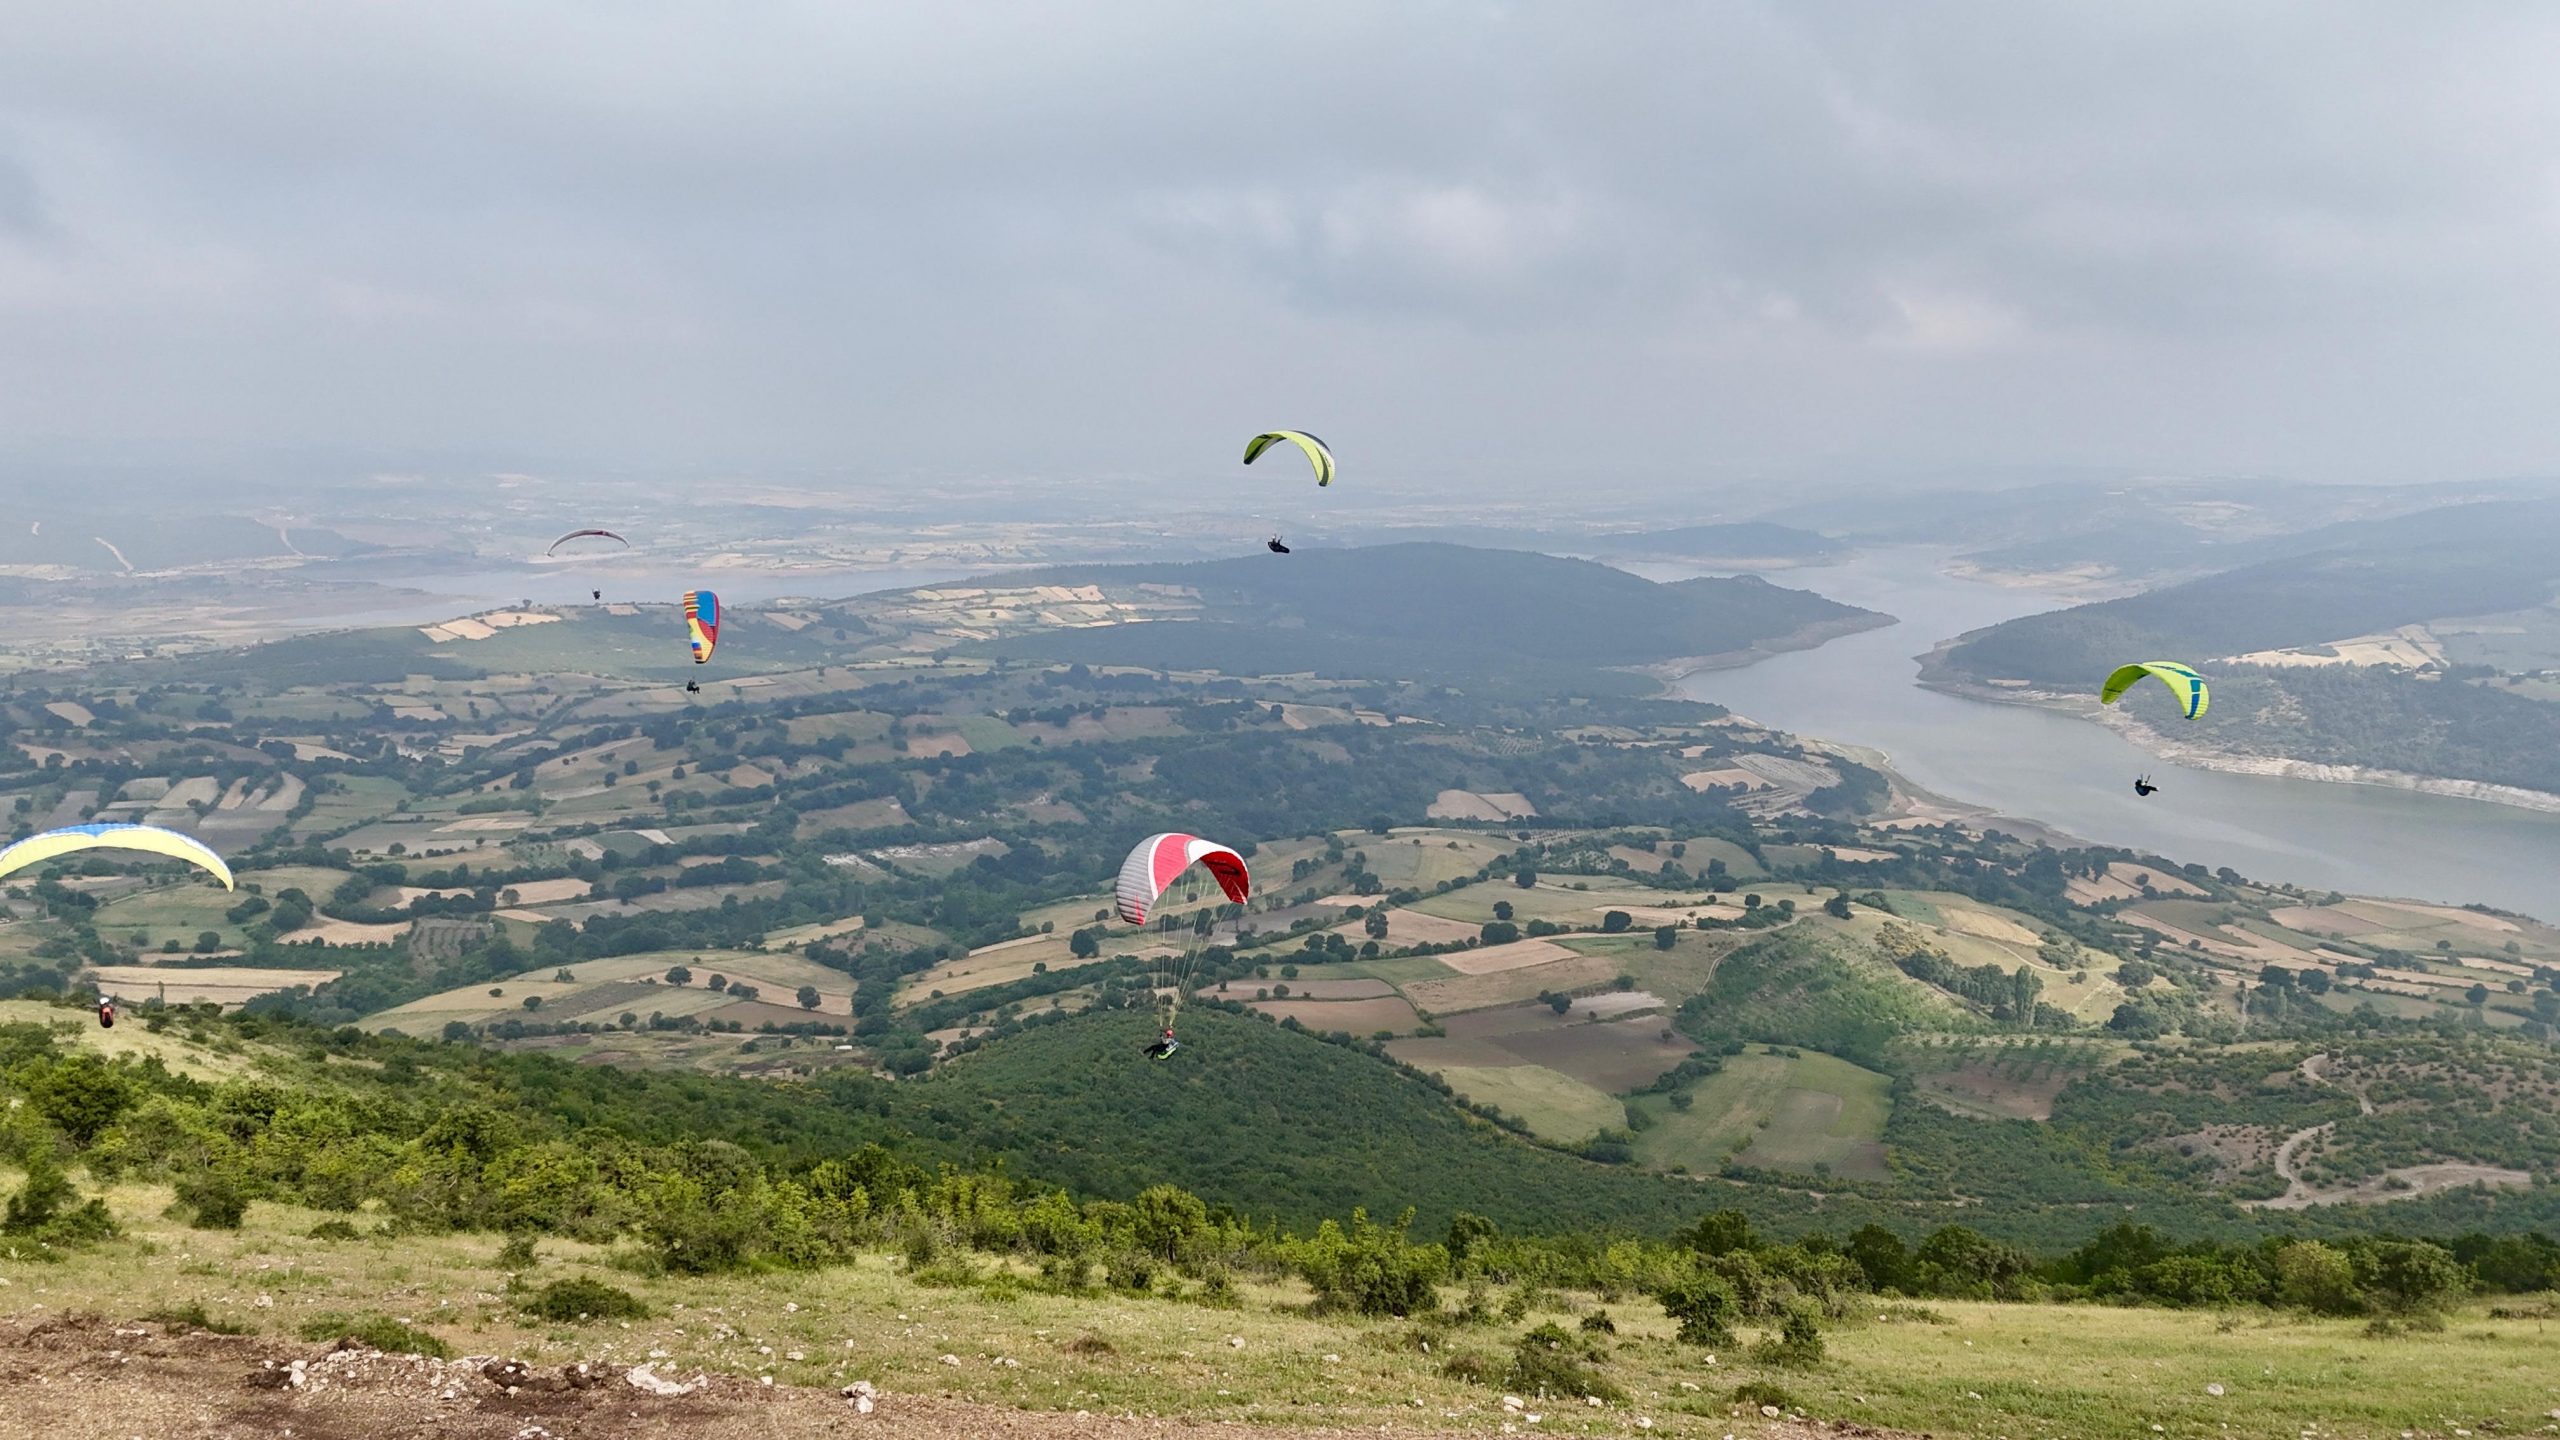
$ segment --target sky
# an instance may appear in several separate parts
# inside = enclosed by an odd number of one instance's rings
[[[2551,363],[2560,329],[2560,9],[2494,4],[1558,4],[853,3],[445,0],[435,4],[0,0],[0,455],[468,454],[498,465],[753,474],[864,486],[969,474],[1229,478],[1244,435],[1276,425],[1313,429],[1362,472],[1442,491],[1481,475],[1661,489],[1847,467],[2043,466],[2407,482],[2560,470]]]

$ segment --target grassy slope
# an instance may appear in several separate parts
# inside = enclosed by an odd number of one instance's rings
[[[1138,1053],[1152,1031],[1149,1016],[1122,1012],[1080,1017],[993,1044],[923,1082],[925,1091],[959,1106],[984,1106],[1021,1169],[1090,1194],[1125,1196],[1169,1180],[1246,1213],[1305,1224],[1364,1205],[1389,1212],[1413,1203],[1424,1233],[1436,1233],[1455,1209],[1476,1210],[1511,1228],[1548,1228],[1597,1221],[1651,1230],[1679,1222],[1700,1207],[1692,1185],[1603,1167],[1528,1146],[1465,1116],[1424,1084],[1365,1055],[1217,1012],[1194,1009],[1181,1022],[1184,1050],[1169,1064],[1149,1064]]]
[[[166,1188],[124,1185],[109,1200],[131,1237],[52,1265],[0,1261],[0,1313],[15,1319],[91,1311],[121,1320],[194,1303],[275,1343],[279,1355],[309,1353],[293,1332],[319,1313],[401,1314],[464,1354],[505,1354],[539,1366],[667,1353],[661,1371],[772,1375],[781,1385],[879,1384],[892,1421],[902,1396],[945,1394],[1027,1409],[1410,1430],[1419,1425],[1488,1434],[1500,1421],[1499,1390],[1442,1373],[1451,1353],[1498,1357],[1528,1325],[1589,1313],[1594,1297],[1553,1293],[1518,1324],[1456,1331],[1423,1352],[1408,1322],[1311,1316],[1295,1282],[1242,1284],[1239,1309],[1113,1296],[1080,1299],[921,1286],[881,1255],[827,1271],[703,1279],[646,1279],[612,1267],[595,1247],[544,1241],[533,1281],[587,1276],[636,1292],[653,1314],[628,1326],[531,1324],[508,1306],[495,1236],[400,1236],[329,1242],[306,1238],[317,1213],[258,1203],[240,1234],[191,1231],[166,1218]],[[1813,1372],[1766,1370],[1734,1348],[1716,1356],[1676,1344],[1655,1305],[1632,1298],[1606,1304],[1618,1328],[1605,1365],[1630,1402],[1600,1409],[1542,1404],[1544,1429],[1690,1440],[1740,1432],[1728,1410],[1738,1383],[1778,1384],[1812,1417],[1945,1435],[2197,1435],[2252,1440],[2323,1436],[2534,1432],[2549,1407],[2551,1340],[2534,1325],[2460,1315],[2444,1333],[2372,1340],[2357,1322],[2257,1316],[2226,1332],[2215,1313],[1937,1302],[1927,1312],[1945,1323],[1859,1323],[1831,1331],[1828,1361]]]

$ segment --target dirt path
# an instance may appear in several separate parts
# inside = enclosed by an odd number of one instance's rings
[[[2320,1190],[2300,1176],[2297,1161],[2302,1149],[2334,1128],[2335,1121],[2297,1131],[2280,1144],[2272,1162],[2277,1175],[2287,1183],[2286,1193],[2273,1199],[2245,1202],[2252,1208],[2293,1211],[2315,1205],[2373,1203],[2403,1200],[2478,1183],[2500,1186],[2529,1186],[2532,1177],[2524,1171],[2460,1162],[2443,1162],[2398,1168],[2341,1189]],[[2325,1052],[2307,1057],[2297,1069],[2309,1083],[2339,1089],[2355,1098],[2361,1115],[2372,1116],[2377,1109],[2364,1092],[2335,1083],[2322,1072]]]
[[[535,1370],[508,1360],[478,1357],[446,1361],[197,1331],[147,1322],[118,1323],[87,1314],[0,1321],[0,1435],[165,1440],[666,1440],[788,1440],[869,1435],[900,1440],[1162,1440],[1341,1440],[1347,1429],[1037,1411],[905,1393],[876,1395],[868,1412],[838,1391],[757,1383],[753,1378],[675,1373],[647,1378],[683,1393],[651,1393],[618,1365]],[[1753,1431],[1758,1440],[1833,1440],[1843,1433],[1893,1438],[1852,1424],[1821,1430],[1780,1420]],[[1383,1432],[1411,1436],[1462,1433],[1424,1422]],[[1719,1414],[1707,1428],[1736,1428]]]

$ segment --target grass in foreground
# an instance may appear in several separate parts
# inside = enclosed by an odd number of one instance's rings
[[[166,1188],[126,1185],[109,1198],[129,1237],[57,1264],[0,1263],[0,1311],[77,1310],[245,1327],[290,1350],[308,1333],[423,1334],[459,1353],[505,1353],[542,1365],[585,1359],[634,1364],[660,1350],[674,1363],[816,1386],[868,1378],[893,1393],[939,1393],[1034,1409],[1500,1432],[1500,1387],[1451,1378],[1444,1367],[1467,1357],[1497,1374],[1519,1335],[1546,1319],[1575,1331],[1598,1297],[1549,1295],[1517,1321],[1431,1332],[1409,1322],[1312,1316],[1296,1283],[1244,1282],[1234,1308],[1123,1296],[1061,1297],[1023,1289],[1025,1276],[960,1288],[923,1286],[886,1255],[832,1271],[747,1277],[651,1280],[612,1266],[596,1248],[544,1240],[529,1270],[493,1236],[311,1239],[316,1213],[258,1204],[240,1234],[191,1231],[164,1218]],[[1599,1409],[1557,1397],[1530,1402],[1548,1432],[1715,1437],[1763,1429],[1757,1401],[1736,1405],[1737,1387],[1775,1387],[1807,1416],[1942,1435],[2001,1436],[2391,1437],[2540,1431],[2560,1398],[2560,1343],[2539,1320],[2496,1320],[2470,1310],[2439,1333],[2370,1338],[2361,1322],[2061,1306],[1873,1303],[1874,1317],[1830,1329],[1827,1359],[1808,1369],[1754,1365],[1741,1347],[1713,1354],[1679,1344],[1651,1301],[1623,1296],[1604,1303],[1616,1326],[1602,1370],[1629,1398]],[[540,1287],[584,1280],[631,1293],[642,1314],[564,1323],[529,1318],[522,1301]],[[981,1276],[1004,1268],[973,1256]]]

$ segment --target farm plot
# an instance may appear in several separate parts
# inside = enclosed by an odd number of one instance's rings
[[[1722,1070],[1689,1090],[1690,1107],[1683,1111],[1663,1097],[1643,1096],[1636,1101],[1656,1123],[1636,1136],[1637,1158],[1649,1166],[1713,1172],[1730,1162],[1765,1169],[1837,1174],[1870,1179],[1887,1178],[1881,1135],[1890,1109],[1889,1078],[1817,1051],[1782,1053],[1769,1046],[1727,1058]]]
[[[316,986],[338,978],[342,972],[334,969],[294,969],[263,967],[190,967],[131,965],[93,967],[89,972],[102,993],[131,1003],[159,998],[173,1005],[208,1001],[230,1009],[257,997],[295,986]]]
[[[1602,1130],[1626,1125],[1624,1104],[1597,1089],[1558,1072],[1534,1065],[1512,1065],[1486,1068],[1452,1067],[1439,1072],[1455,1091],[1474,1103],[1487,1105],[1522,1120],[1535,1135],[1554,1142],[1570,1144],[1587,1140]]]
[[[1259,1000],[1248,1002],[1253,1010],[1284,1020],[1295,1019],[1303,1026],[1318,1033],[1345,1032],[1365,1037],[1381,1031],[1408,1032],[1419,1023],[1413,1007],[1404,998],[1394,996],[1352,1000],[1309,1000],[1293,996],[1287,999]]]
[[[1565,954],[1567,958],[1488,974],[1461,975],[1448,981],[1422,981],[1400,984],[1399,988],[1416,1006],[1437,1014],[1449,1015],[1527,1000],[1547,991],[1571,991],[1604,984],[1618,973],[1617,965],[1608,957]]]

